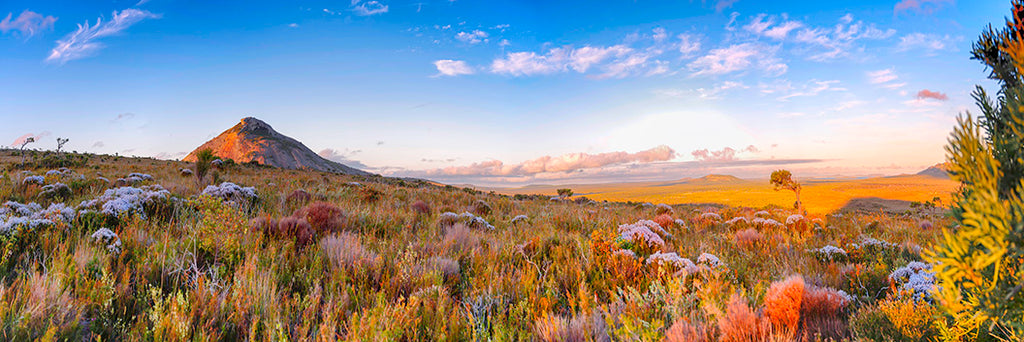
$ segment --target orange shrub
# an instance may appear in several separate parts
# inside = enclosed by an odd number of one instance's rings
[[[765,339],[770,332],[770,328],[765,320],[752,310],[740,296],[733,295],[726,308],[726,313],[718,317],[717,321],[720,332],[719,340],[725,342],[744,342],[761,341]]]
[[[804,279],[799,275],[793,275],[783,280],[772,283],[767,291],[764,301],[765,307],[765,312],[774,328],[789,333],[795,333],[798,328],[801,306],[804,295]]]
[[[763,240],[763,235],[757,230],[753,228],[743,230],[735,232],[735,240],[737,244],[742,247],[749,248],[753,248]]]

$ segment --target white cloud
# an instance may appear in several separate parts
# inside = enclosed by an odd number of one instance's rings
[[[749,87],[739,82],[727,81],[709,88],[702,87],[688,90],[678,89],[661,89],[653,91],[658,95],[675,98],[686,98],[695,97],[704,100],[714,100],[721,99],[723,92],[732,89],[745,89]]]
[[[438,71],[438,76],[456,76],[473,74],[474,70],[464,61],[458,60],[438,60],[434,62],[434,64]]]
[[[958,39],[948,35],[942,36],[934,34],[914,33],[900,37],[900,42],[897,47],[897,51],[922,51],[926,54],[931,55],[938,51],[945,50],[956,51],[955,44]]]
[[[543,173],[562,172],[567,172],[584,169],[595,169],[613,165],[628,163],[648,163],[671,160],[677,156],[676,152],[668,146],[662,145],[650,149],[633,153],[629,153],[624,151],[593,154],[585,153],[572,153],[559,156],[545,156],[515,164],[507,164],[498,160],[485,161],[465,166],[449,167],[431,170],[423,171],[424,175],[441,176],[530,176]]]
[[[895,74],[894,69],[890,68],[890,69],[879,70],[875,71],[871,71],[867,73],[870,83],[875,84],[881,84],[890,82],[898,79],[898,76]]]
[[[475,44],[488,41],[488,33],[480,30],[475,30],[468,32],[460,32],[456,34],[456,39],[465,43],[471,44]]]
[[[814,53],[809,53],[807,59],[814,61],[825,61],[847,56],[854,47],[855,43],[862,40],[880,40],[890,38],[897,32],[892,29],[881,30],[873,24],[866,24],[862,21],[855,21],[851,14],[847,14],[840,18],[838,23],[833,28],[818,28],[801,25],[787,28],[785,24],[779,26],[775,32],[783,37],[787,36],[789,31],[799,29],[794,36],[794,41],[814,46],[825,51]]]
[[[634,51],[623,45],[615,45],[607,47],[600,47],[586,46],[573,50],[570,57],[570,67],[574,70],[581,73],[585,72],[593,65],[603,62],[609,58],[614,57],[621,57]]]
[[[296,23],[291,23],[287,26],[291,28],[296,28],[300,26]]]
[[[834,86],[840,82],[837,80],[822,81],[812,80],[799,89],[779,97],[778,99],[784,101],[794,97],[806,97],[815,96],[826,91],[844,91],[847,89]]]
[[[57,42],[57,46],[52,51],[45,61],[63,64],[69,61],[90,56],[94,54],[104,46],[96,40],[101,38],[118,34],[135,24],[145,19],[154,18],[160,18],[160,15],[143,10],[133,9],[126,9],[119,12],[114,11],[110,21],[104,22],[98,18],[95,25],[89,25],[87,20],[84,25],[79,25],[77,30],[69,34]]]
[[[389,9],[387,5],[381,3],[381,2],[373,0],[369,1],[357,0],[352,0],[351,4],[351,8],[354,13],[361,16],[369,16],[379,14],[387,13]]]
[[[668,37],[668,33],[667,32],[664,28],[659,27],[654,29],[653,28],[653,33],[652,37],[655,41],[660,42],[667,38]]]
[[[533,52],[516,52],[508,53],[505,57],[496,59],[491,63],[491,71],[498,74],[505,74],[515,76],[528,76],[550,74],[559,72],[572,71],[580,73],[588,73],[594,70],[599,70],[597,78],[619,78],[634,75],[653,75],[665,73],[668,69],[664,61],[652,60],[661,51],[651,50],[640,51],[621,44],[610,46],[585,46],[575,49],[569,46],[550,49],[543,55]]]
[[[496,59],[492,62],[491,71],[500,74],[507,74],[515,76],[528,76],[552,73],[565,70],[565,66],[570,52],[567,48],[556,48],[550,50],[544,55],[539,55],[534,52],[515,52],[509,53],[503,58]]]
[[[695,37],[691,35],[685,34],[681,34],[676,37],[680,40],[678,50],[684,58],[690,58],[700,50],[701,44],[699,40]]]
[[[708,54],[697,59],[687,65],[694,75],[718,75],[745,71],[755,68],[760,69],[767,74],[777,76],[783,74],[788,70],[788,66],[780,61],[775,55],[778,48],[752,43],[742,43],[723,48],[710,50]]]
[[[13,12],[9,13],[0,23],[0,32],[7,34],[11,30],[18,31],[23,36],[30,37],[43,30],[52,29],[57,18],[52,16],[45,16],[25,9],[19,16],[12,21]]]

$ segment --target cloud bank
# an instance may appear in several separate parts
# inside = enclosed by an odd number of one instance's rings
[[[670,160],[678,154],[668,146],[662,145],[648,150],[632,153],[621,151],[595,154],[581,153],[572,153],[559,156],[546,156],[516,164],[507,165],[501,161],[495,160],[477,163],[466,166],[450,167],[424,171],[423,174],[429,176],[437,175],[446,176],[527,176],[555,172],[565,172],[583,169],[592,169],[612,165],[630,163],[647,163]]]

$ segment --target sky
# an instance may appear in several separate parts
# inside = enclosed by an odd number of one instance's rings
[[[257,117],[330,159],[383,175],[421,177],[448,183],[500,186],[670,180],[716,173],[763,179],[774,169],[791,169],[797,177],[856,177],[913,173],[945,160],[944,146],[958,115],[976,110],[970,95],[976,85],[994,87],[981,63],[969,59],[970,45],[988,24],[1001,25],[1010,8],[1009,1],[904,0],[866,1],[638,0],[579,1],[361,0],[303,1],[184,1],[178,0],[42,1],[4,0],[0,10],[0,145],[19,147],[26,137],[38,138],[26,148],[55,150],[58,137],[69,139],[65,150],[176,160],[247,116]]]

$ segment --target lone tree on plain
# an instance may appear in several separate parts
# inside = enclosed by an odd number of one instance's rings
[[[792,179],[792,175],[790,171],[786,170],[777,170],[772,172],[770,181],[776,191],[783,190],[790,190],[794,192],[796,196],[796,201],[793,207],[803,212],[803,208],[801,200],[800,201],[801,184]]]
[[[557,189],[558,196],[564,198],[570,197],[573,195],[573,191],[571,189],[567,188],[563,188],[561,189]]]
[[[21,144],[20,149],[21,151],[22,161],[21,165],[25,166],[25,152],[24,150],[26,145],[35,142],[35,138],[33,137],[27,137]]]
[[[63,147],[69,140],[69,138],[62,138],[58,137],[57,140],[57,147],[56,151],[58,155],[59,156]]]
[[[201,185],[205,184],[204,183],[204,179],[211,165],[212,161],[216,158],[211,149],[203,149],[196,154],[195,170],[195,174],[197,178],[197,182]]]

